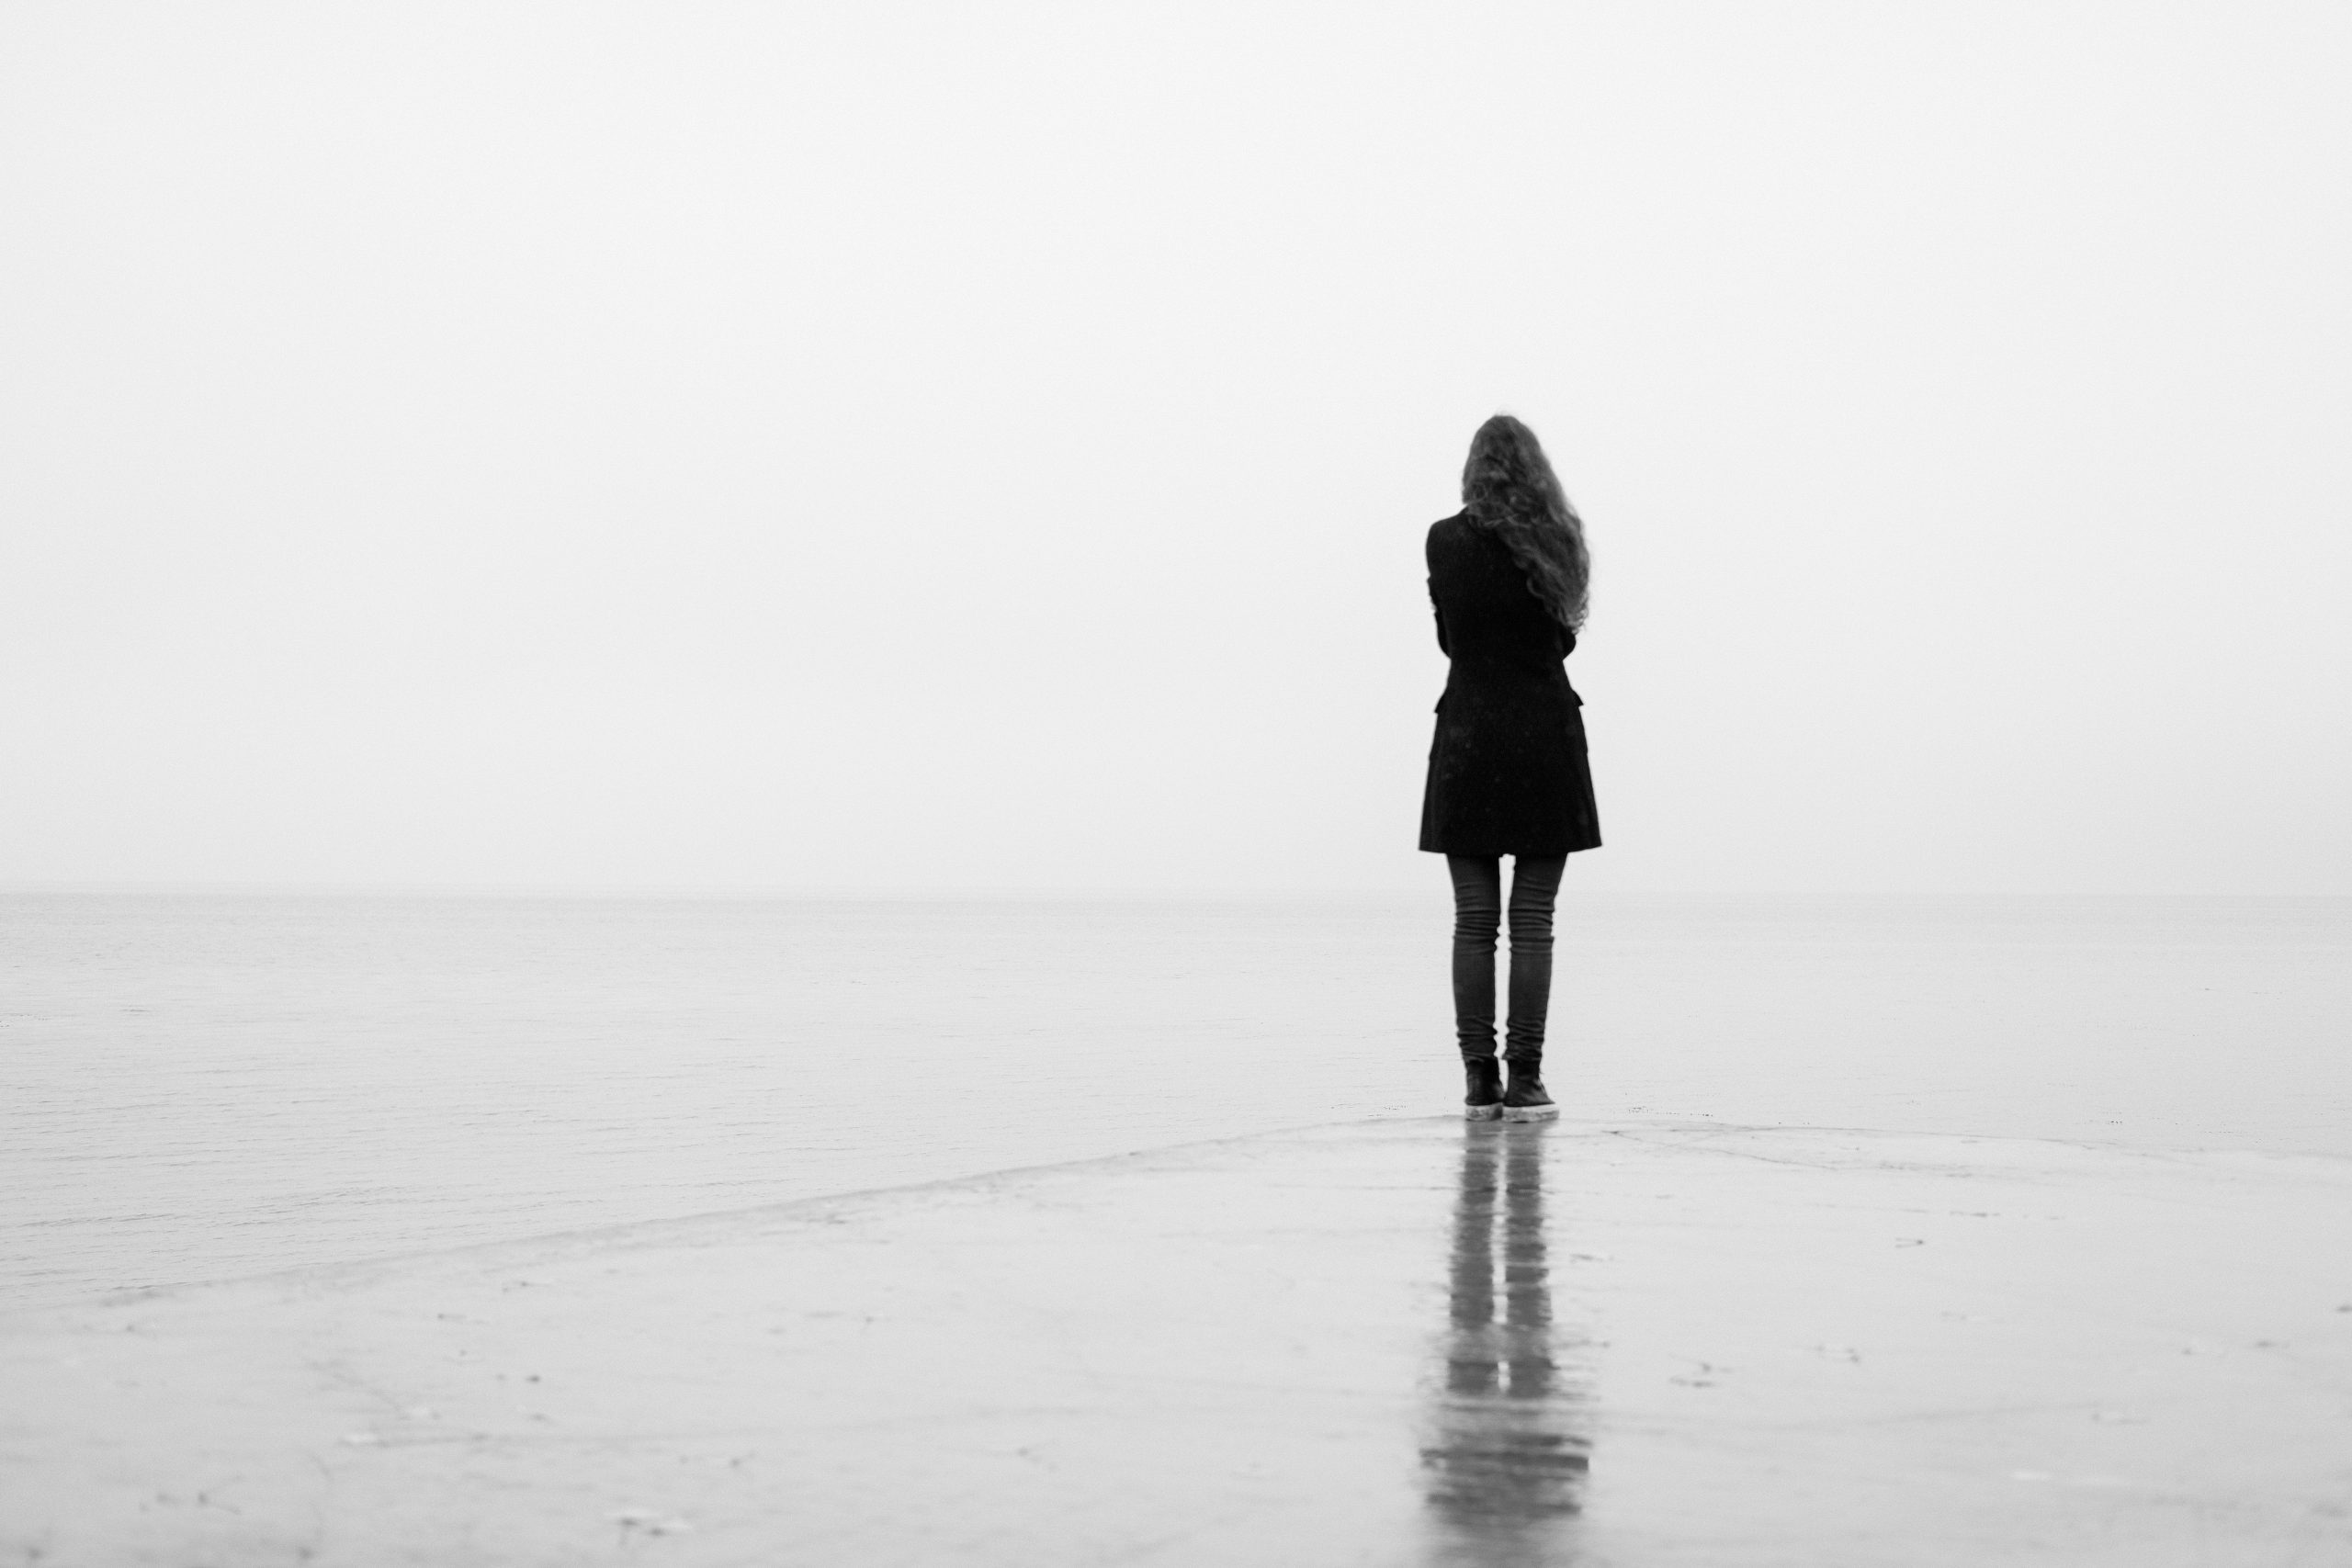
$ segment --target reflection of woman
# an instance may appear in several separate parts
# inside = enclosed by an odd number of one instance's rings
[[[1430,527],[1426,552],[1440,645],[1452,662],[1429,760],[1419,848],[1446,855],[1456,897],[1453,980],[1458,1041],[1467,1077],[1466,1111],[1474,1119],[1536,1120],[1558,1114],[1540,1076],[1551,977],[1553,908],[1566,854],[1600,844],[1578,697],[1562,667],[1586,615],[1589,564],[1581,521],[1567,501],[1533,433],[1515,418],[1498,414],[1476,431],[1463,478],[1464,511]],[[1503,907],[1500,859],[1514,857],[1509,909],[1511,958],[1504,1059],[1511,1069],[1507,1089],[1496,1060],[1495,949]]]
[[[1510,1565],[1567,1560],[1569,1517],[1579,1512],[1591,1452],[1576,1361],[1558,1365],[1547,1257],[1543,1128],[1474,1133],[1464,1139],[1451,1258],[1450,1316],[1428,1446],[1422,1450],[1427,1502],[1446,1544],[1439,1562]]]

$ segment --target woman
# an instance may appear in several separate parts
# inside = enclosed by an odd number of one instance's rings
[[[1427,557],[1439,644],[1452,663],[1440,702],[1424,795],[1420,850],[1445,854],[1455,894],[1453,984],[1458,1041],[1467,1077],[1466,1114],[1472,1119],[1544,1120],[1559,1113],[1540,1076],[1551,974],[1553,907],[1567,854],[1600,844],[1578,697],[1562,667],[1586,615],[1589,564],[1581,521],[1567,501],[1533,433],[1514,417],[1497,414],[1476,432],[1463,476],[1464,512],[1430,528]],[[1500,857],[1514,857],[1509,911],[1511,960],[1504,1058],[1511,1072],[1507,1089],[1496,1060],[1495,949],[1503,904]]]

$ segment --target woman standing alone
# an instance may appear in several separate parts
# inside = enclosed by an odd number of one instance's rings
[[[1559,1113],[1541,1077],[1552,964],[1554,905],[1567,854],[1600,845],[1578,698],[1563,669],[1586,616],[1589,562],[1582,528],[1533,433],[1517,419],[1498,413],[1476,431],[1463,476],[1464,512],[1431,525],[1426,555],[1440,646],[1452,663],[1440,702],[1425,789],[1419,848],[1446,856],[1456,899],[1452,976],[1458,1043],[1467,1078],[1466,1114],[1473,1119],[1543,1120]],[[1506,1089],[1496,1057],[1496,944],[1504,908],[1500,861],[1514,858],[1508,908],[1510,954],[1508,1022],[1502,1056],[1511,1074]]]

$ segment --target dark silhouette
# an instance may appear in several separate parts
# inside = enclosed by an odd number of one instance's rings
[[[1532,430],[1508,415],[1497,415],[1476,433],[1464,476],[1464,512],[1430,527],[1426,551],[1439,644],[1452,662],[1428,764],[1419,848],[1446,855],[1457,896],[1453,972],[1458,1043],[1468,1081],[1467,1111],[1474,1118],[1534,1119],[1557,1113],[1541,1077],[1552,967],[1552,910],[1566,854],[1600,845],[1580,703],[1563,669],[1586,613],[1589,565],[1580,520],[1568,503]],[[1500,858],[1516,859],[1509,906],[1511,962],[1509,1023],[1501,1059],[1511,1067],[1511,1086],[1503,1088],[1496,1060],[1494,957],[1503,910]]]

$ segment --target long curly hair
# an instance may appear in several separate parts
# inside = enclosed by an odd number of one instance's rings
[[[1518,418],[1498,413],[1479,427],[1471,445],[1463,477],[1463,498],[1470,525],[1500,539],[1525,574],[1529,589],[1555,618],[1572,631],[1581,628],[1588,615],[1589,559],[1582,521],[1566,495],[1534,433]]]

